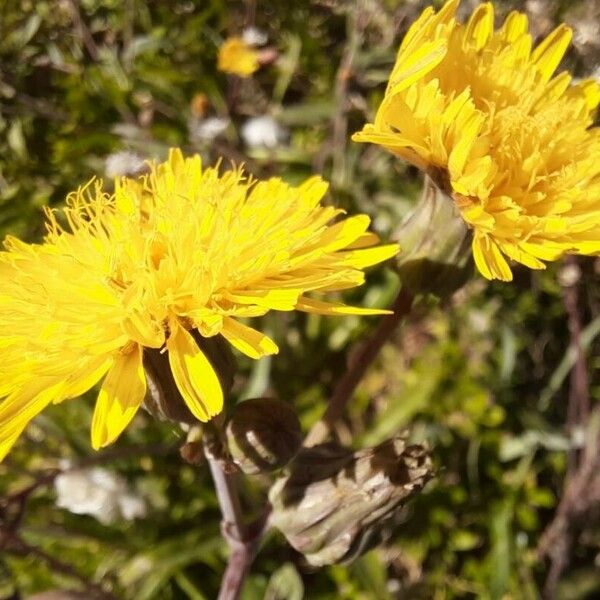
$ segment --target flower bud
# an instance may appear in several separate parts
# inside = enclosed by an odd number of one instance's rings
[[[144,352],[144,367],[147,383],[147,392],[144,401],[144,406],[156,419],[173,421],[178,423],[197,424],[198,421],[189,410],[179,391],[172,374],[167,354],[156,349],[146,348]],[[228,343],[220,336],[204,337],[193,329],[192,334],[199,347],[206,356],[217,374],[225,397],[227,396],[232,387],[235,370],[235,362]]]
[[[443,297],[453,293],[465,284],[472,272],[471,232],[461,215],[453,199],[429,177],[425,180],[422,196],[419,202],[393,235],[402,249],[396,260],[397,269],[403,284],[414,294],[425,294],[430,293]]]
[[[302,440],[300,423],[296,414],[289,404],[275,399],[259,398],[246,400],[235,406],[226,427],[226,435],[229,451],[233,460],[244,473],[253,474],[272,471],[286,465],[300,448]]]
[[[303,449],[286,469],[286,474],[274,483],[269,493],[272,508],[271,523],[283,533],[290,544],[303,555],[310,565],[319,566],[351,561],[381,541],[384,532],[400,509],[412,495],[420,491],[432,475],[432,465],[428,451],[421,445],[407,445],[404,439],[396,437],[375,447],[355,452],[332,443]]]

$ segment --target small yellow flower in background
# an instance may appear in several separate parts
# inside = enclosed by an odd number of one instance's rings
[[[233,74],[245,78],[251,76],[259,67],[259,53],[239,37],[231,37],[226,39],[219,49],[218,56],[218,69],[223,72]]]
[[[571,30],[562,24],[533,50],[526,15],[513,11],[499,30],[494,31],[494,11],[491,2],[479,5],[465,26],[454,20],[459,0],[449,0],[437,14],[430,6],[412,26],[401,44],[384,98],[373,122],[352,137],[356,141],[377,143],[422,169],[453,197],[465,221],[473,230],[473,254],[478,269],[488,279],[512,280],[512,275],[506,256],[533,269],[545,269],[544,261],[556,260],[565,253],[594,254],[600,252],[600,129],[592,126],[595,110],[600,100],[600,86],[590,79],[572,86],[569,72],[553,76],[571,40]]]
[[[375,246],[379,238],[368,232],[369,218],[361,214],[329,224],[344,211],[319,204],[328,185],[316,176],[295,188],[276,178],[258,182],[245,178],[241,168],[219,175],[216,168],[203,168],[199,157],[184,158],[179,150],[172,150],[166,163],[152,166],[150,175],[118,181],[112,197],[102,191],[101,183],[89,184],[71,195],[61,215],[48,210],[48,232],[43,244],[27,244],[9,236],[0,255],[0,450],[2,460],[30,420],[48,405],[81,395],[103,378],[92,422],[92,445],[97,449],[115,440],[135,415],[145,396],[144,348],[152,348],[167,352],[173,377],[186,404],[194,416],[204,422],[222,411],[223,393],[216,373],[192,335],[194,329],[202,337],[221,335],[238,350],[255,359],[279,351],[274,341],[237,319],[262,316],[270,310],[311,312],[323,314],[374,314],[386,311],[357,308],[310,298],[308,292],[343,290],[363,284],[363,269],[396,255],[398,245]]]
[[[193,117],[197,119],[203,119],[206,115],[208,111],[210,105],[210,101],[207,95],[201,92],[197,92],[192,98],[190,102],[190,111]]]

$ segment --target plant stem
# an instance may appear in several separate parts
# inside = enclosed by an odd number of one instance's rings
[[[563,297],[571,343],[576,355],[575,363],[571,371],[567,417],[567,426],[570,434],[574,428],[586,422],[589,416],[590,410],[589,376],[587,371],[586,358],[581,342],[582,325],[579,304],[578,281],[564,286]],[[579,271],[578,262],[574,256],[569,256],[564,262],[572,269]],[[571,471],[576,465],[577,453],[572,453],[571,462]]]
[[[586,433],[586,444],[583,449],[581,459],[576,471],[567,478],[562,497],[559,503],[552,521],[543,532],[538,543],[538,557],[548,556],[551,562],[544,589],[543,598],[550,600],[555,599],[555,591],[560,578],[569,562],[572,546],[579,532],[586,527],[589,516],[598,497],[594,492],[593,481],[600,465],[600,407],[597,407],[590,416]]]
[[[329,435],[334,425],[342,416],[346,406],[370,366],[377,357],[381,349],[392,336],[396,328],[404,318],[410,313],[414,299],[413,295],[403,288],[390,308],[394,312],[384,316],[370,338],[360,345],[356,351],[350,356],[346,372],[338,382],[330,399],[326,410],[322,418],[310,431],[305,441],[304,446],[313,446],[323,442]]]
[[[552,521],[542,534],[538,546],[538,555],[550,557],[550,565],[544,588],[544,598],[551,600],[555,597],[555,591],[560,578],[570,562],[572,549],[582,522],[594,501],[593,490],[593,479],[600,462],[598,451],[600,447],[600,412],[597,408],[590,417],[590,384],[585,353],[581,343],[582,323],[579,307],[578,276],[574,282],[568,282],[564,285],[563,297],[570,337],[571,346],[575,351],[575,361],[571,371],[567,415],[567,430],[571,436],[575,428],[586,426],[586,444],[582,451],[570,450],[568,458],[568,465],[563,494]],[[572,269],[579,269],[577,259],[569,256],[564,263]]]
[[[209,432],[204,439],[204,451],[209,465],[222,515],[221,531],[231,551],[217,600],[237,600],[240,596],[243,585],[256,554],[265,529],[266,515],[262,517],[257,521],[248,525],[244,521],[237,486],[237,473],[230,470],[223,457],[222,445],[217,435]]]
[[[233,544],[229,542],[231,552],[225,572],[222,581],[219,593],[218,600],[237,600],[240,596],[241,591],[245,580],[256,554],[258,544],[250,544],[237,542]]]

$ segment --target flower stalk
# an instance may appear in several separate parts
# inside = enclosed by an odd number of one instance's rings
[[[323,417],[313,427],[305,439],[304,446],[310,447],[324,442],[330,435],[336,422],[341,418],[347,405],[368,369],[377,357],[385,343],[389,341],[397,327],[410,313],[415,298],[407,289],[402,288],[390,308],[392,313],[384,316],[370,338],[363,342],[349,358],[347,369],[336,385]]]
[[[240,596],[244,582],[258,550],[264,532],[267,513],[249,525],[245,523],[241,506],[238,488],[238,476],[237,469],[225,459],[226,452],[217,431],[206,426],[204,440],[204,452],[209,466],[222,516],[221,529],[222,534],[230,550],[230,554],[217,600],[237,600]]]

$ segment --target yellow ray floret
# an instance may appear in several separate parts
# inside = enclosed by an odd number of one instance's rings
[[[231,74],[237,75],[243,78],[250,77],[259,67],[259,53],[240,38],[235,36],[226,39],[219,49],[217,66],[220,71]]]
[[[199,157],[184,158],[179,150],[172,150],[166,163],[153,165],[148,176],[117,181],[114,195],[105,194],[97,181],[69,196],[66,207],[59,215],[48,210],[48,232],[43,244],[27,244],[9,237],[0,256],[0,457],[2,459],[30,420],[48,405],[78,396],[102,380],[92,424],[92,445],[99,449],[116,439],[134,416],[145,397],[144,348],[154,348],[166,352],[175,383],[192,414],[200,421],[208,421],[223,409],[223,393],[218,376],[196,339],[220,334],[242,353],[256,359],[279,351],[272,339],[237,319],[264,315],[268,310],[317,312],[323,314],[372,314],[378,312],[313,299],[306,293],[339,290],[360,285],[364,279],[363,269],[396,255],[397,245],[378,246],[378,238],[367,231],[370,219],[363,215],[334,221],[344,211],[320,204],[328,185],[316,176],[295,188],[276,178],[258,182],[245,178],[241,168],[220,174],[215,168],[203,168]]]
[[[353,136],[354,141],[377,143],[427,172],[453,197],[463,217],[473,231],[473,255],[479,271],[489,279],[511,280],[512,275],[507,258],[537,270],[566,253],[595,254],[600,252],[600,129],[591,125],[600,99],[600,85],[590,80],[573,85],[569,73],[554,74],[571,40],[571,30],[562,24],[534,49],[526,15],[513,11],[499,29],[494,31],[494,11],[491,2],[479,5],[465,26],[454,19],[459,0],[449,0],[437,14],[429,7],[411,27],[401,44],[385,95],[373,121]]]

